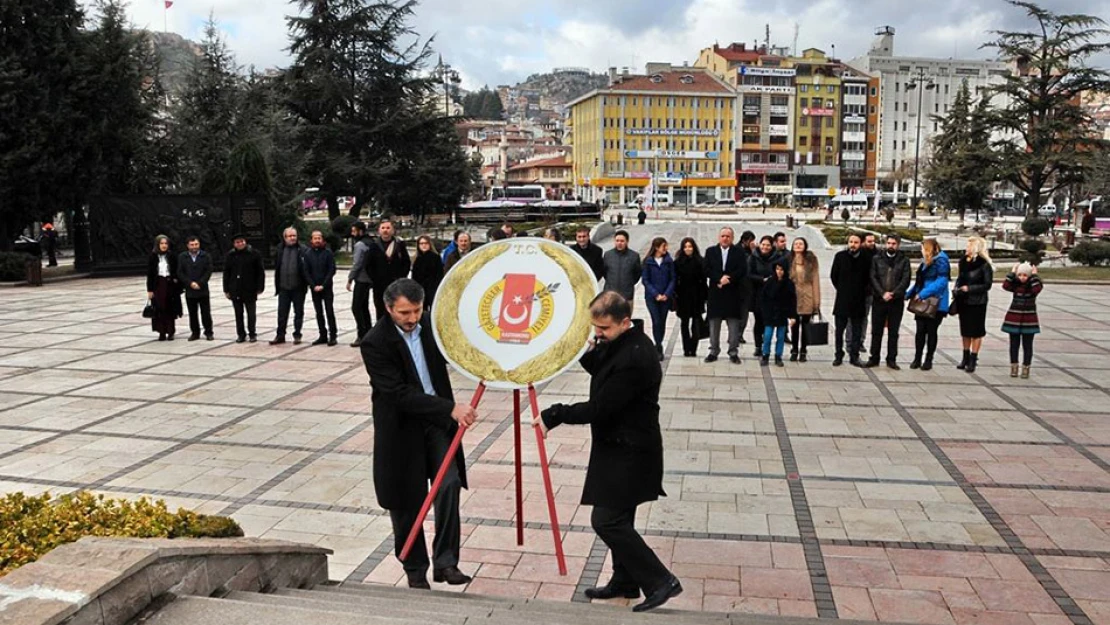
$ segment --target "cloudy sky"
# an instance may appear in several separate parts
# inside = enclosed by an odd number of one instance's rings
[[[779,0],[773,3],[737,0],[421,0],[412,25],[424,38],[434,38],[433,47],[461,73],[466,88],[517,82],[532,73],[547,71],[554,67],[579,66],[602,72],[611,65],[641,68],[647,61],[693,62],[701,48],[717,43],[762,41],[769,23],[773,45],[792,46],[797,24],[799,50],[815,46],[847,60],[867,51],[876,26],[891,25],[897,29],[896,53],[921,56],[986,58],[991,52],[978,49],[994,29],[1022,28],[1024,13],[1001,0]],[[288,65],[286,18],[299,4],[279,0],[177,0],[165,14],[169,30],[199,40],[203,21],[213,11],[240,63],[264,68]],[[131,0],[130,12],[135,25],[156,30],[163,29],[163,0]],[[1110,18],[1110,0],[1042,0],[1042,6],[1057,12],[1080,12]]]

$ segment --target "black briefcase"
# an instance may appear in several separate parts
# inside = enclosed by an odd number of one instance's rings
[[[818,316],[813,316],[805,329],[806,339],[806,344],[810,346],[824,346],[829,344],[829,324]]]

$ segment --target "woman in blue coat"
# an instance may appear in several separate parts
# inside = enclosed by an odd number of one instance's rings
[[[663,342],[668,313],[675,295],[676,275],[674,263],[668,252],[668,244],[665,238],[657,237],[652,241],[651,250],[642,263],[642,282],[644,286],[646,303],[652,322],[653,337],[660,360],[663,360]]]
[[[923,261],[917,271],[914,285],[906,293],[905,298],[912,301],[924,300],[934,296],[938,300],[936,314],[932,316],[916,315],[915,354],[911,369],[931,370],[937,345],[939,327],[949,309],[949,294],[950,262],[948,257],[941,249],[936,239],[926,239],[922,244]]]

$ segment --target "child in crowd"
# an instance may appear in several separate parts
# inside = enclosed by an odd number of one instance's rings
[[[784,366],[782,358],[788,325],[794,322],[797,305],[795,286],[788,276],[784,258],[774,263],[774,274],[765,281],[760,292],[760,303],[764,324],[761,365],[768,366],[772,337],[776,338],[775,349],[775,366]]]
[[[1029,378],[1033,352],[1033,340],[1040,331],[1038,314],[1036,308],[1036,298],[1044,287],[1037,274],[1037,267],[1026,262],[1015,266],[1005,279],[1001,288],[1014,294],[1012,302],[1004,318],[1002,330],[1010,335],[1010,377],[1018,377],[1019,373],[1018,357],[1020,348],[1023,353],[1020,375],[1023,379]]]

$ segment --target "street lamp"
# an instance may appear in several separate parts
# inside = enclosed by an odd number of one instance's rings
[[[433,75],[437,77],[442,84],[444,89],[445,109],[445,116],[451,117],[450,106],[450,84],[458,85],[461,81],[459,74],[450,65],[443,62],[442,55],[440,55],[436,66],[433,71]]]
[[[916,74],[906,85],[907,91],[916,89],[918,93],[915,148],[914,173],[914,184],[913,199],[911,207],[911,221],[916,223],[917,215],[917,208],[919,200],[919,167],[921,135],[922,107],[924,90],[933,90],[936,86],[932,78],[927,76],[924,67],[918,67]],[[917,89],[921,85],[924,89]]]

